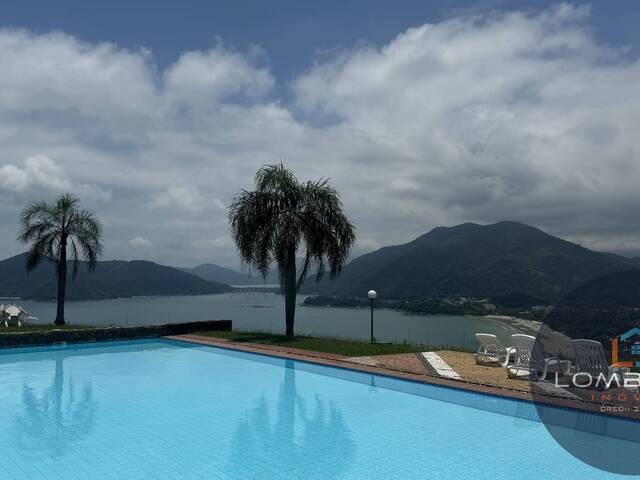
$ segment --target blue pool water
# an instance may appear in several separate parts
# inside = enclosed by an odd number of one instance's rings
[[[276,479],[503,478],[592,479],[621,478],[586,465],[563,450],[539,421],[531,404],[304,363],[178,342],[156,340],[0,351],[0,479]],[[606,442],[618,442],[621,449],[637,453],[639,445],[610,437]],[[594,435],[594,446],[601,440]]]

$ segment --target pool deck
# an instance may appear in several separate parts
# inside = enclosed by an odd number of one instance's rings
[[[234,342],[226,339],[193,334],[173,335],[164,338],[248,352],[313,363],[333,367],[344,368],[362,372],[393,377],[406,380],[508,398],[517,400],[534,401],[531,393],[520,385],[528,382],[516,382],[516,387],[489,385],[467,379],[449,379],[428,372],[415,354],[387,355],[383,357],[351,357],[286,347],[246,342]],[[539,392],[535,394],[535,403],[559,407],[639,420],[638,412],[602,410],[603,405],[620,405],[597,402],[584,399],[569,399],[550,394]]]

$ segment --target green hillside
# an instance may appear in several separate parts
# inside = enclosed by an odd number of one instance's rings
[[[576,244],[551,236],[536,228],[515,222],[506,221],[486,226],[468,223],[452,227],[438,227],[406,244],[382,248],[352,261],[337,280],[316,285],[312,282],[308,282],[308,290],[327,294],[347,296],[364,296],[369,289],[376,289],[382,298],[396,299],[459,295],[479,298],[486,297],[498,300],[502,298],[529,298],[554,304],[578,286],[601,275],[633,268],[624,257],[595,252]]]
[[[218,293],[230,291],[231,287],[223,283],[211,282],[171,267],[159,265],[148,261],[136,260],[132,261],[99,261],[95,274],[88,274],[85,264],[81,264],[75,281],[71,282],[71,266],[69,270],[67,286],[67,299],[74,300],[97,299],[154,295],[185,295]],[[34,299],[54,299],[56,295],[56,281],[53,264],[48,263],[41,264],[34,272],[27,273],[25,269],[25,254],[0,261],[0,296]]]

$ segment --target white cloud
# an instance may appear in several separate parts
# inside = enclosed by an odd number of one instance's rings
[[[6,190],[16,192],[22,192],[33,187],[49,189],[56,191],[71,190],[71,185],[65,176],[62,168],[51,159],[42,155],[26,158],[22,167],[12,164],[7,164],[0,166],[0,187]]]
[[[0,33],[0,64],[11,68],[3,68],[3,74],[0,79],[0,103],[5,111],[21,113],[44,111],[50,109],[63,113],[73,113],[95,119],[120,118],[124,115],[148,115],[154,101],[155,89],[147,54],[143,52],[129,52],[106,43],[96,45],[84,43],[69,35],[58,33],[38,35],[22,30],[2,29]]]
[[[108,202],[111,198],[111,191],[100,187],[94,184],[73,184],[62,167],[50,158],[42,155],[38,155],[24,159],[23,165],[5,164],[0,166],[0,192],[17,193],[23,195],[46,195],[51,192],[58,193],[72,191],[83,200],[90,202]]]
[[[223,237],[205,238],[191,241],[191,246],[195,248],[202,249],[225,249],[234,248],[233,242],[230,237]]]
[[[149,247],[151,246],[151,242],[145,238],[143,237],[138,236],[138,237],[131,238],[128,242],[128,246],[135,248],[144,248]]]
[[[78,185],[72,188],[73,192],[83,201],[94,203],[106,203],[112,200],[112,190],[102,188],[94,184],[81,184],[83,185]]]
[[[490,221],[513,218],[531,222],[561,234],[571,234],[587,221],[594,230],[602,214],[619,219],[619,227],[610,226],[607,234],[614,236],[625,221],[619,207],[638,208],[640,200],[632,193],[640,179],[640,168],[633,125],[640,121],[640,65],[637,59],[597,44],[586,24],[589,10],[562,4],[537,15],[514,13],[456,18],[439,24],[412,28],[382,48],[364,47],[348,51],[329,61],[317,64],[295,83],[298,105],[308,116],[325,115],[339,119],[334,130],[344,135],[356,129],[361,143],[372,145],[367,169],[359,176],[347,166],[343,174],[358,182],[350,184],[355,196],[366,196],[372,174],[379,183],[378,194],[358,201],[383,218],[408,215],[418,222],[418,230],[435,222]],[[355,154],[363,158],[365,149]]]
[[[183,184],[172,184],[165,191],[155,196],[151,204],[156,207],[177,208],[192,211],[202,211],[202,198],[197,188]]]
[[[208,261],[236,264],[235,250],[229,239],[225,208],[240,188],[252,188],[254,171],[263,164],[282,160],[303,179],[329,177],[342,194],[345,208],[359,229],[359,253],[377,246],[406,241],[437,225],[471,221],[522,220],[548,229],[553,233],[590,242],[597,247],[630,245],[625,239],[640,237],[635,214],[639,207],[640,162],[635,128],[640,122],[640,64],[636,53],[602,46],[591,34],[588,9],[562,5],[537,13],[499,13],[459,17],[410,29],[383,46],[363,45],[333,54],[293,80],[293,101],[273,97],[275,80],[258,48],[244,54],[218,44],[205,51],[184,52],[173,65],[159,71],[149,51],[128,51],[115,45],[86,43],[63,33],[40,34],[0,28],[0,192],[14,199],[0,211],[0,220],[9,240],[0,239],[0,251],[15,251],[11,233],[22,203],[70,187],[104,222],[108,258],[132,256],[126,241],[134,230],[143,238],[162,238],[147,247],[147,257],[174,264],[192,264]]]
[[[238,53],[227,51],[219,45],[206,52],[196,51],[187,52],[180,57],[177,62],[164,72],[165,91],[168,101],[178,107],[185,106],[192,108],[205,108],[213,105],[230,95],[242,95],[252,98],[259,98],[268,92],[274,85],[274,80],[268,69],[254,66],[248,58]]]
[[[165,191],[155,195],[151,203],[152,207],[183,210],[193,212],[201,212],[209,209],[223,211],[227,208],[222,201],[215,197],[207,198],[203,196],[195,185],[188,185],[184,183],[175,183],[168,186]]]

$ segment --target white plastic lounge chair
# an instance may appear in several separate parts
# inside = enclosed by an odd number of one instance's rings
[[[597,341],[585,339],[576,339],[571,341],[576,357],[574,373],[586,373],[591,376],[593,383],[596,388],[606,389],[609,386],[623,386],[624,377],[629,371],[629,369],[611,366],[607,363],[607,358],[601,343]],[[618,376],[617,380],[613,379],[614,376]]]
[[[476,363],[480,365],[498,365],[503,367],[507,366],[513,355],[515,355],[515,348],[511,347],[505,347],[495,334],[477,333],[474,335],[480,344],[476,354]]]
[[[560,368],[563,374],[568,374],[571,366],[571,362],[561,360],[555,357],[551,357],[545,358],[543,349],[533,336],[521,334],[514,334],[510,337],[516,350],[514,363],[507,366],[507,373],[510,378],[520,378],[524,376],[531,378],[537,381],[544,381],[549,371],[550,367]]]

